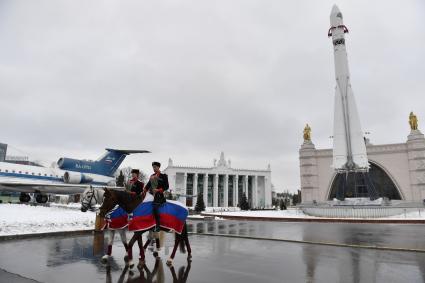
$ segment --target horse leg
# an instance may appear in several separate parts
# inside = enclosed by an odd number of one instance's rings
[[[181,239],[180,234],[179,236],[176,232],[175,235],[175,242],[173,250],[171,255],[170,256],[169,260],[168,258],[166,264],[169,266],[171,266],[176,253],[178,247]]]
[[[128,260],[128,247],[126,235],[125,229],[120,229],[119,231],[118,229],[119,236],[120,234],[121,240],[122,241],[124,248],[125,246],[126,253],[124,257],[124,261],[127,262]]]
[[[130,269],[134,267],[134,264],[132,260],[133,258],[132,252],[132,248],[137,239],[138,235],[138,232],[134,232],[134,233],[128,244],[128,252],[127,250],[128,256],[128,262],[125,264],[130,267]]]
[[[138,268],[141,269],[142,269],[145,264],[145,255],[144,250],[143,239],[142,237],[143,233],[141,232],[138,237],[137,240],[140,252],[139,259]]]
[[[147,240],[144,245],[143,248],[145,251],[151,242],[151,239],[147,238]]]
[[[159,253],[157,253],[161,250],[160,241],[160,232],[158,233],[152,233],[155,238],[156,249],[153,253],[154,258],[155,257],[158,257]]]
[[[187,255],[188,260],[191,260],[192,257],[191,252],[191,247],[190,245],[188,236],[186,223],[185,222],[184,228],[182,233],[182,237],[184,241],[185,245],[186,243],[186,248],[188,253],[188,257]]]
[[[109,257],[111,257],[112,251],[112,245],[114,240],[115,232],[114,230],[106,230],[108,233],[109,234],[108,239],[107,251],[105,255],[102,257],[101,261],[104,265],[105,264],[108,262]]]

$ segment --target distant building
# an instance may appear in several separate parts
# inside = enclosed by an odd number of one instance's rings
[[[230,160],[226,161],[222,152],[218,163],[215,159],[212,167],[180,166],[175,166],[170,157],[167,168],[163,171],[169,176],[170,187],[173,191],[173,193],[179,195],[179,200],[187,206],[192,207],[196,206],[197,196],[202,192],[204,201],[206,207],[237,207],[244,192],[251,207],[254,208],[271,207],[272,203],[271,178],[271,170],[269,165],[266,170],[238,169],[232,168]]]
[[[0,143],[0,162],[4,162],[6,158],[7,148],[7,144]]]
[[[368,158],[370,166],[369,173],[379,197],[386,197],[392,200],[400,200],[412,202],[422,202],[425,198],[425,139],[423,134],[418,130],[412,130],[405,143],[374,145],[370,144],[366,139],[366,146]],[[314,145],[311,141],[305,141],[299,150],[302,202],[304,203],[323,202],[336,198],[336,192],[340,182],[334,169],[331,167],[333,155],[332,149],[316,149]],[[368,197],[366,187],[362,180],[354,178],[349,180],[349,185],[345,192],[345,197]]]
[[[38,166],[42,167],[42,165],[32,161],[30,161],[28,156],[13,156],[7,155],[4,161],[4,162],[16,164],[27,165],[34,166]]]

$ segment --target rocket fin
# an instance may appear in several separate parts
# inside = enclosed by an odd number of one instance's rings
[[[334,125],[333,148],[333,162],[332,167],[335,169],[341,169],[345,168],[345,164],[347,163],[347,155],[348,157],[347,149],[347,145],[345,129],[344,120],[342,97],[338,86],[335,89],[334,115]]]

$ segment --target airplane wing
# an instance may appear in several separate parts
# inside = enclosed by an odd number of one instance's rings
[[[44,183],[28,183],[22,182],[4,181],[0,181],[0,191],[32,193],[60,194],[78,194],[83,193],[85,189],[92,187],[99,188],[106,188],[120,190],[124,190],[124,187],[107,186],[103,186],[86,184],[66,184]]]

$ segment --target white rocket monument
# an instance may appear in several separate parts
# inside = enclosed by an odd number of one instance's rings
[[[333,162],[332,167],[336,170],[341,172],[358,171],[368,171],[369,167],[364,138],[364,134],[361,128],[360,121],[353,93],[351,88],[350,77],[345,41],[345,34],[349,31],[343,23],[343,18],[342,14],[336,5],[334,5],[331,12],[330,19],[331,27],[327,35],[332,38],[334,53],[336,83],[335,94],[334,116],[333,153]]]

